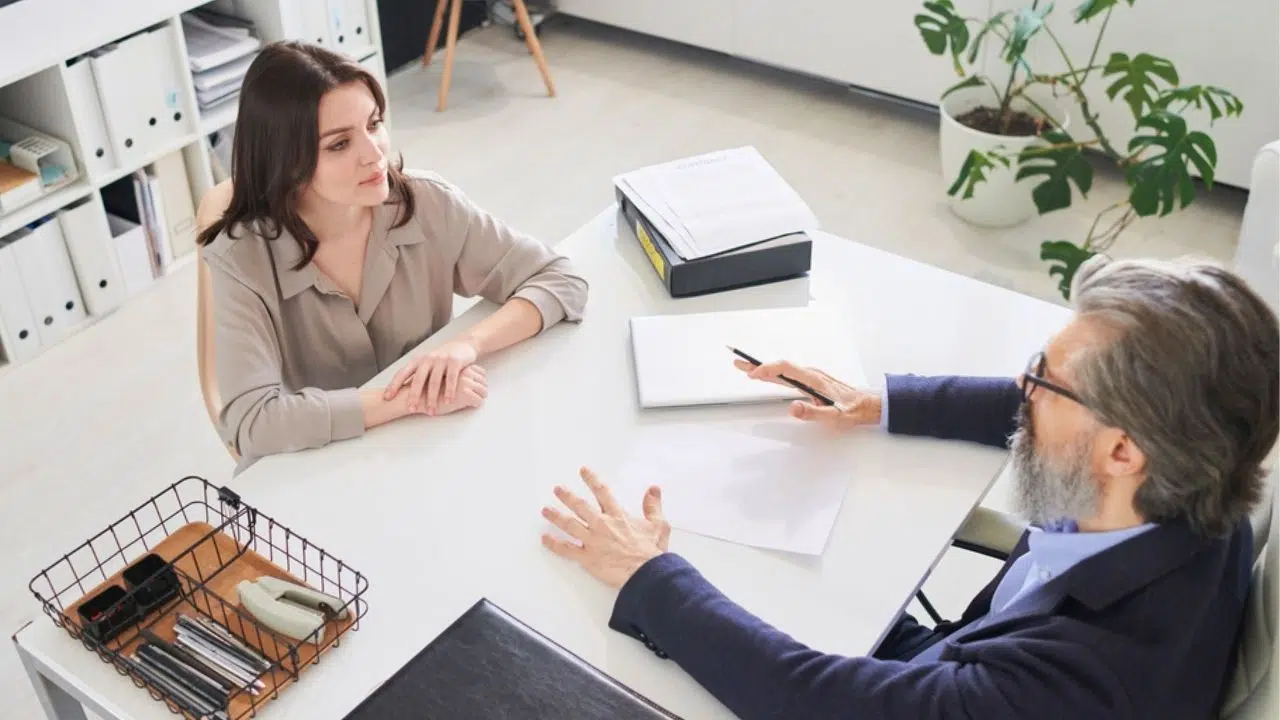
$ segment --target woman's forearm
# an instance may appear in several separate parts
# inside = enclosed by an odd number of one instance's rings
[[[370,429],[402,417],[408,414],[408,393],[401,393],[389,400],[384,399],[384,391],[380,389],[365,389],[360,391],[360,395],[365,429]]]
[[[541,312],[532,302],[519,297],[514,297],[508,301],[495,312],[478,323],[465,333],[461,339],[471,343],[479,356],[493,353],[520,342],[537,334],[542,330],[543,320]]]

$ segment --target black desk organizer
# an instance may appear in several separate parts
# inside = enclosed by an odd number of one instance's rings
[[[176,714],[198,720],[194,714],[136,670],[126,658],[129,649],[140,641],[142,630],[159,631],[170,625],[176,612],[197,613],[220,624],[272,661],[272,668],[257,676],[266,686],[256,697],[243,688],[233,694],[226,714],[232,718],[252,717],[327,651],[339,645],[346,631],[357,629],[368,608],[364,596],[369,584],[362,574],[241,500],[232,490],[215,487],[201,477],[189,476],[171,485],[37,574],[28,585],[46,614],[57,625]],[[273,632],[239,607],[233,588],[243,573],[265,571],[288,576],[342,600],[350,618],[334,629],[332,622],[319,643],[316,635],[298,641]]]

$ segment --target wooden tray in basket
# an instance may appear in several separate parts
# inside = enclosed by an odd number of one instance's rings
[[[110,645],[117,648],[121,655],[129,657],[141,642],[140,627],[146,627],[170,643],[176,639],[175,624],[179,614],[198,615],[214,619],[274,663],[273,668],[260,677],[266,688],[257,697],[241,690],[231,696],[227,710],[230,718],[240,718],[261,707],[296,678],[288,668],[296,667],[298,673],[303,672],[328,645],[295,640],[272,632],[260,624],[244,621],[239,613],[230,611],[230,607],[240,607],[236,585],[242,581],[271,576],[301,585],[303,581],[252,550],[242,551],[236,540],[206,523],[196,522],[183,526],[155,546],[151,551],[170,563],[189,578],[209,577],[211,571],[227,563],[223,569],[204,583],[204,589],[229,606],[224,614],[220,608],[194,607],[190,601],[181,598],[171,601],[164,610],[143,619],[141,623],[125,630]],[[79,625],[78,606],[113,584],[125,587],[121,570],[67,608],[65,614]],[[326,640],[346,631],[357,620],[353,607],[345,619],[328,621],[323,636]],[[197,605],[205,605],[202,592],[193,593]],[[289,648],[296,648],[296,657],[289,657]]]

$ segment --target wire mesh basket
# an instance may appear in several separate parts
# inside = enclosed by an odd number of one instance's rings
[[[37,574],[28,586],[52,621],[175,713],[192,719],[252,717],[330,649],[338,646],[345,632],[357,630],[366,610],[367,579],[345,563],[244,502],[231,489],[215,487],[201,477],[189,476],[171,485]],[[213,621],[264,657],[270,665],[250,682],[231,690],[224,709],[208,714],[139,665],[130,654],[147,636],[172,640],[180,614]],[[269,575],[308,586],[343,602],[328,621],[302,640],[284,636],[263,625],[236,602],[238,582]],[[146,577],[139,583],[139,568],[145,568]]]

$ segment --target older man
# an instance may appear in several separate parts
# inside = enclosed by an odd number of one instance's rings
[[[641,519],[623,513],[607,488],[586,468],[581,475],[599,503],[597,508],[562,487],[555,493],[574,515],[546,507],[542,513],[570,537],[544,536],[544,545],[620,589],[610,625],[677,663],[743,718],[1210,718],[1233,667],[1233,650],[1248,588],[1252,545],[1247,513],[1263,494],[1261,466],[1277,438],[1280,397],[1280,338],[1274,313],[1238,277],[1208,264],[1093,259],[1080,269],[1074,283],[1074,316],[1017,379],[888,377],[885,396],[850,388],[821,373],[779,364],[743,369],[766,381],[784,372],[838,398],[842,410],[800,402],[791,408],[795,417],[847,426],[886,424],[890,432],[1004,445],[1010,435],[1018,504],[1033,526],[998,574],[957,621],[929,630],[905,615],[871,657],[839,657],[808,648],[732,603],[682,558],[666,551],[669,527],[662,517],[659,489],[648,490]]]

